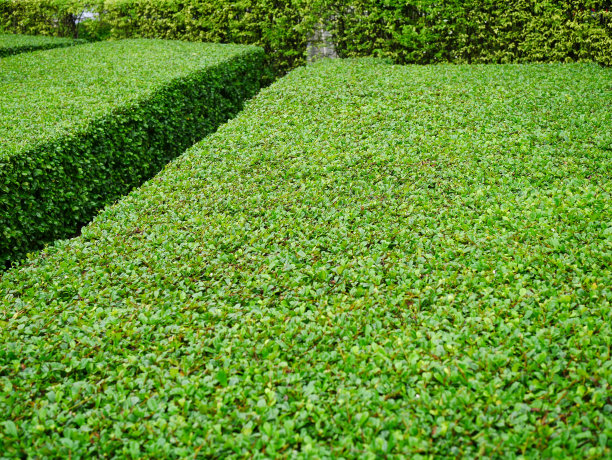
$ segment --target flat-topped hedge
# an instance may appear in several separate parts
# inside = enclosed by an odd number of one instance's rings
[[[101,208],[157,172],[164,164],[239,111],[244,100],[259,91],[263,70],[263,51],[256,47],[149,40],[130,40],[90,44],[4,58],[0,74],[0,93],[2,97],[0,118],[0,266],[45,242],[73,234]]]
[[[99,215],[76,239],[60,242],[3,275],[0,284],[0,413],[4,419],[0,450],[9,456],[174,458],[279,457],[332,458],[602,458],[611,457],[611,236],[611,70],[592,65],[389,66],[370,61],[335,61],[298,69],[260,93],[238,116],[169,165],[162,173]]]
[[[75,40],[67,38],[63,38],[40,36],[35,36],[16,34],[4,34],[0,33],[0,58],[25,52],[63,47],[75,45],[84,42],[81,40]]]

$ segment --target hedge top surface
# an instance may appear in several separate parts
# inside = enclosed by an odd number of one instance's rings
[[[17,34],[6,34],[0,33],[0,49],[5,48],[40,48],[75,44],[76,40],[69,38],[63,38],[44,36],[37,36]]]
[[[0,71],[0,158],[9,156],[40,143],[86,126],[89,122],[148,95],[159,87],[198,69],[217,64],[254,48],[242,45],[229,45],[141,39],[96,43],[24,54],[4,59]]]
[[[598,458],[611,456],[612,309],[611,90],[612,70],[590,65],[419,66],[399,67],[352,61],[323,63],[297,70],[260,93],[241,114],[167,167],[161,174],[100,215],[75,239],[58,243],[0,279],[0,413],[5,416],[4,452],[48,456],[216,457],[247,456],[373,457],[387,454],[455,457]]]

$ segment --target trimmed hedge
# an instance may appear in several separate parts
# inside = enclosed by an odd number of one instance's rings
[[[60,47],[72,46],[82,42],[83,41],[64,38],[59,38],[39,36],[31,36],[16,34],[0,34],[0,58],[16,54],[37,50],[50,49]]]
[[[232,45],[220,45],[152,40],[130,40],[91,44],[4,58],[0,76],[0,93],[4,94],[0,120],[0,266],[47,242],[72,235],[101,208],[157,172],[164,164],[239,111],[244,100],[258,91],[263,73],[264,54],[260,48]]]
[[[606,65],[612,65],[612,6],[609,0],[431,0],[289,0],[242,0],[238,2],[227,0],[0,0],[0,25],[22,33],[38,33],[68,36],[81,36],[87,39],[141,37],[254,44],[265,48],[275,72],[281,73],[305,62],[308,44],[317,23],[325,22],[332,32],[339,54],[344,57],[365,56],[371,55],[389,58],[399,63],[431,63],[435,62],[480,63],[593,61]],[[98,20],[80,21],[84,11],[96,11]]]
[[[595,65],[389,66],[370,61],[334,61],[296,70],[262,92],[238,116],[169,165],[162,173],[102,213],[74,240],[58,242],[0,279],[0,413],[4,418],[0,449],[6,456],[144,458],[308,457],[316,458],[610,458],[612,369],[611,150],[611,70]]]

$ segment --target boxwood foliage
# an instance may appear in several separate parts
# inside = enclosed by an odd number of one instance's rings
[[[0,121],[0,266],[45,242],[72,235],[102,207],[152,176],[166,163],[240,110],[244,100],[259,90],[263,69],[264,52],[255,47],[148,40],[129,40],[97,43],[14,56],[4,59],[0,75],[0,92],[3,96]]]
[[[396,66],[351,60],[325,62],[296,70],[260,93],[240,115],[169,165],[162,173],[96,217],[78,238],[56,243],[0,279],[0,377],[1,451],[13,456],[173,458],[203,457],[494,458],[602,458],[611,456],[612,226],[611,134],[612,70],[591,64],[549,65]]]
[[[67,38],[58,38],[43,36],[32,36],[17,34],[4,34],[0,33],[0,58],[12,55],[30,51],[69,46],[83,42],[79,40],[74,40]]]
[[[312,38],[315,25],[322,22],[333,32],[333,40],[341,57],[371,56],[388,57],[399,63],[431,63],[435,62],[480,63],[593,61],[608,65],[612,65],[612,16],[610,0],[285,0],[72,0],[0,0],[0,25],[22,33],[38,33],[89,38],[109,38],[142,37],[255,44],[265,49],[275,70],[281,73],[304,62],[308,43]],[[96,12],[95,20],[83,20],[85,11]]]

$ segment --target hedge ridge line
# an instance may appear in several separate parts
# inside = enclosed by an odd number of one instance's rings
[[[605,65],[612,65],[612,14],[609,1],[600,0],[447,0],[443,2],[432,0],[289,0],[282,2],[271,0],[246,0],[239,2],[227,0],[72,0],[0,0],[0,25],[18,32],[67,36],[81,36],[90,39],[140,37],[255,44],[265,49],[271,64],[279,74],[305,62],[308,44],[317,23],[324,22],[333,33],[333,38],[341,57],[374,56],[390,58],[397,63],[435,63],[439,62],[476,63],[595,61]],[[93,11],[98,15],[96,20],[79,21],[84,11]]]
[[[68,38],[41,36],[33,36],[17,34],[0,34],[0,58],[31,51],[39,50],[43,50],[76,45],[85,42],[82,40],[76,40]]]
[[[200,68],[196,68],[162,85],[130,102],[112,108],[109,112],[82,125],[75,123],[75,131],[61,132],[0,158],[0,210],[0,266],[24,255],[27,251],[40,247],[42,243],[72,235],[100,209],[156,173],[163,165],[239,111],[244,101],[259,90],[264,69],[264,52],[256,47],[228,47],[227,57]],[[150,42],[138,40],[124,46],[164,46],[164,42]],[[78,48],[85,54],[88,46],[107,46],[102,43]],[[197,50],[197,44],[185,44]]]

